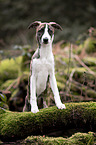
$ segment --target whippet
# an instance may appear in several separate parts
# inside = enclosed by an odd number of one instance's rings
[[[52,51],[52,44],[54,37],[54,29],[58,29],[62,30],[61,26],[58,24],[54,22],[46,23],[41,23],[40,21],[36,21],[32,23],[31,23],[28,28],[36,28],[36,38],[38,43],[38,47],[32,58],[31,65],[31,69],[30,84],[30,98],[31,112],[36,113],[39,111],[37,104],[37,102],[36,93],[38,97],[46,88],[46,85],[48,77],[49,75],[49,80],[51,87],[52,90],[54,95],[54,99],[57,107],[59,108],[57,109],[64,109],[66,108],[64,104],[61,102],[59,92],[57,86],[55,75],[54,61],[54,57]],[[25,101],[26,103],[26,100]]]

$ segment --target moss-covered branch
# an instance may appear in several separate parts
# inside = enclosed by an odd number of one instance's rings
[[[92,144],[96,143],[96,140],[95,133],[91,132],[87,133],[76,133],[70,137],[68,138],[58,137],[54,138],[54,137],[35,136],[30,136],[25,139],[26,140],[21,143],[25,142],[23,143],[28,143],[32,144],[30,143],[36,144],[36,143],[40,145],[44,145],[42,144],[46,145],[50,144],[51,145],[86,145],[84,144],[89,145],[94,145]]]
[[[11,141],[14,140],[24,138],[31,135],[42,135],[50,133],[50,132],[62,129],[64,131],[69,130],[67,129],[72,129],[76,128],[81,129],[81,128],[85,130],[83,131],[96,131],[96,104],[95,102],[91,102],[87,103],[87,102],[85,103],[67,103],[66,105],[66,109],[64,110],[60,110],[55,107],[51,107],[46,109],[39,110],[41,111],[35,114],[34,114],[30,112],[25,112],[21,113],[6,111],[2,109],[0,109],[0,136],[2,140],[6,139]]]

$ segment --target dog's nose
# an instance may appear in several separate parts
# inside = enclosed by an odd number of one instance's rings
[[[48,38],[46,36],[43,40],[43,41],[46,45],[48,42]]]

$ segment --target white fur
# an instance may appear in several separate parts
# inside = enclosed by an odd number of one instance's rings
[[[43,35],[41,41],[40,54],[40,58],[38,59],[33,59],[32,64],[32,75],[30,79],[30,85],[31,95],[30,100],[31,108],[31,112],[35,113],[39,111],[38,108],[37,104],[36,91],[38,96],[39,95],[46,89],[46,86],[48,75],[50,76],[50,82],[51,88],[53,92],[56,105],[59,109],[64,109],[66,108],[64,104],[63,105],[60,99],[59,92],[57,86],[55,75],[54,68],[54,57],[52,51],[52,44],[53,38],[52,36],[52,40],[48,32],[48,29],[47,24]],[[46,36],[48,39],[48,44],[44,44],[43,41],[43,40]]]

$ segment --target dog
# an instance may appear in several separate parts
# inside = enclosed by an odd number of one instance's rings
[[[55,75],[54,61],[54,57],[52,51],[52,44],[54,37],[54,30],[57,29],[62,30],[62,27],[58,24],[54,22],[45,23],[47,22],[45,22],[43,23],[39,21],[34,21],[36,22],[31,23],[28,28],[35,28],[36,30],[36,37],[38,45],[38,47],[32,58],[31,65],[31,69],[30,84],[30,98],[31,112],[36,113],[39,111],[37,104],[37,99],[36,95],[38,96],[46,89],[46,85],[49,75],[49,80],[52,91],[54,95],[54,97],[55,103],[59,110],[60,109],[64,109],[66,108],[64,104],[61,102],[59,92],[57,86]],[[26,110],[25,108],[24,110]],[[26,100],[25,101],[26,103]]]

